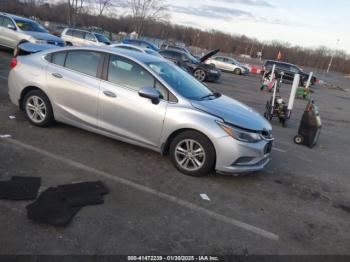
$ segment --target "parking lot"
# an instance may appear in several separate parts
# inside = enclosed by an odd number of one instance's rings
[[[296,100],[294,111],[287,128],[283,128],[275,119],[272,123],[275,140],[270,165],[263,171],[242,176],[229,176],[214,174],[198,178],[183,175],[174,168],[169,159],[154,152],[62,124],[46,129],[34,127],[26,121],[23,113],[10,103],[7,93],[7,78],[11,53],[3,49],[0,53],[0,135],[10,134],[13,138],[0,138],[0,179],[6,179],[15,175],[43,177],[41,191],[48,187],[73,182],[102,180],[110,190],[103,205],[86,207],[79,212],[70,225],[63,227],[53,227],[37,224],[27,219],[25,207],[31,202],[0,200],[0,254],[244,254],[350,254],[350,188],[349,163],[350,93],[321,86],[315,89],[314,97],[321,113],[323,127],[319,143],[313,149],[293,144],[293,138],[297,133],[299,122],[306,104],[306,100]],[[213,89],[247,104],[262,114],[270,94],[259,90],[259,75],[240,76],[224,73],[220,82],[207,84]],[[280,94],[288,100],[290,86],[284,85]],[[207,194],[211,201],[205,201],[199,196],[203,193]],[[10,119],[9,115],[15,115],[16,119]]]

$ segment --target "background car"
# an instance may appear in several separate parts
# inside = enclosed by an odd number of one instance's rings
[[[164,155],[168,154],[177,169],[185,174],[197,176],[207,174],[213,170],[236,173],[257,171],[264,168],[270,161],[269,156],[272,144],[271,125],[257,112],[235,100],[211,90],[178,67],[162,58],[132,51],[115,48],[87,47],[68,47],[44,51],[14,58],[12,63],[8,83],[10,100],[24,112],[29,122],[37,127],[46,127],[52,125],[55,120],[126,142],[151,149]]]
[[[237,75],[240,75],[249,73],[249,68],[245,66],[236,60],[232,58],[223,56],[216,56],[211,58],[210,58],[205,62],[208,64],[213,64],[218,68],[224,71],[226,71],[231,72]]]
[[[200,81],[216,81],[220,79],[221,75],[220,70],[216,69],[214,65],[205,64],[205,61],[211,56],[220,51],[218,50],[214,50],[205,55],[199,59],[195,58],[191,54],[184,52],[176,50],[162,50],[158,52],[162,55],[162,56],[178,65],[187,71]]]
[[[152,55],[160,57],[162,57],[158,52],[152,49],[146,48],[144,48],[128,44],[113,44],[109,46],[111,47],[124,49],[131,50],[135,51]]]
[[[64,41],[58,37],[53,35],[48,32],[45,28],[35,21],[22,17],[6,13],[0,13],[0,45],[13,49],[14,49],[21,43],[28,42],[42,44],[49,44],[59,46],[64,46]]]
[[[136,46],[144,48],[148,48],[158,52],[160,49],[154,44],[146,40],[134,39],[129,39],[127,38],[122,41],[123,44],[127,44]]]
[[[110,43],[109,39],[105,36],[101,34],[93,32],[77,29],[69,28],[65,28],[62,32],[61,37],[65,42],[67,46],[90,46],[88,45],[97,46],[102,46],[109,45]]]
[[[275,74],[277,78],[281,78],[281,77],[283,73],[283,82],[292,82],[296,73],[300,75],[300,83],[301,85],[305,85],[309,77],[309,74],[304,72],[302,69],[295,65],[289,63],[271,60],[267,60],[264,65],[261,74],[263,75],[272,71],[272,68],[274,64],[276,65],[275,70]],[[314,75],[311,79],[311,85],[314,85],[317,81],[317,79]]]

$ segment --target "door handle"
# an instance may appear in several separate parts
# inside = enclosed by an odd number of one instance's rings
[[[57,78],[62,78],[64,77],[60,74],[58,73],[52,73],[52,77],[53,76]]]
[[[114,93],[110,91],[103,91],[104,95],[106,95],[106,96],[114,98],[118,96]]]

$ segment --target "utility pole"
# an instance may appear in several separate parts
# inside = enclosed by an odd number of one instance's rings
[[[326,72],[329,73],[330,69],[332,65],[333,61],[336,51],[335,51],[331,53],[333,54],[332,55]],[[337,39],[337,43],[336,47],[337,47],[340,41],[340,39]]]

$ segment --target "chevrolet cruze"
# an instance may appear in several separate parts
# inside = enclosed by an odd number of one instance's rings
[[[133,51],[100,47],[68,47],[64,48],[56,48],[24,56],[19,56],[11,61],[11,69],[8,82],[10,100],[23,111],[30,122],[35,126],[46,127],[57,121],[65,123],[129,143],[148,148],[169,156],[177,169],[186,174],[197,176],[209,173],[212,169],[224,173],[238,173],[256,171],[264,168],[270,160],[269,156],[272,144],[271,126],[263,117],[247,106],[222,94],[212,91],[196,79],[174,64],[162,58]]]

